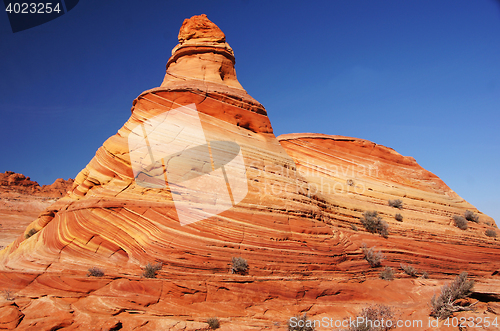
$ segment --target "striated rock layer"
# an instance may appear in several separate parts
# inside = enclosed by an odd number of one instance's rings
[[[202,329],[208,316],[220,316],[225,330],[280,329],[287,317],[307,311],[310,316],[339,318],[353,316],[362,305],[376,302],[393,303],[409,314],[428,319],[427,302],[440,284],[452,274],[467,270],[479,281],[483,303],[479,305],[485,314],[493,315],[498,308],[491,298],[498,294],[500,266],[498,240],[483,233],[494,222],[486,214],[464,231],[453,226],[451,217],[469,210],[478,211],[448,188],[439,178],[418,166],[414,159],[402,156],[391,149],[360,139],[310,134],[275,136],[265,108],[245,91],[238,82],[234,68],[234,54],[220,29],[201,14],[183,22],[179,35],[179,42],[167,64],[165,79],[160,87],[143,92],[134,100],[131,117],[117,133],[106,141],[86,167],[79,173],[69,194],[45,210],[17,240],[0,252],[1,269],[0,284],[14,295],[14,300],[0,303],[0,326],[39,329],[89,328],[98,324],[103,329]],[[383,265],[397,268],[402,261],[429,273],[432,280],[398,279],[389,289],[386,282],[378,279],[379,269],[368,267],[360,248],[363,243],[380,248],[386,256]],[[365,210],[377,210],[390,226],[388,239],[362,230],[359,218]],[[244,257],[250,265],[247,275],[229,274],[232,257]],[[156,261],[164,264],[156,279],[142,279],[142,267]],[[89,267],[99,267],[107,274],[101,278],[85,278]],[[388,206],[387,200],[397,198],[404,200],[402,211]],[[241,153],[245,175],[235,177],[239,166],[232,163]],[[179,120],[170,126],[159,120],[169,117]],[[395,211],[405,216],[403,222],[394,221]],[[203,132],[204,145],[197,140],[196,130]],[[229,206],[224,199],[226,190],[231,198]],[[209,185],[221,179],[228,185]],[[231,151],[217,146],[238,146]]]

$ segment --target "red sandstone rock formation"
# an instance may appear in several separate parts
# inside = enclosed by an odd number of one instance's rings
[[[27,177],[22,174],[15,173],[11,171],[7,171],[4,173],[0,173],[0,198],[2,193],[14,193],[29,194],[35,196],[39,196],[57,198],[64,196],[72,187],[73,183],[73,179],[65,180],[61,178],[57,179],[53,184],[40,186],[37,182],[31,180],[30,177]]]
[[[233,52],[219,28],[202,15],[184,21],[161,87],[144,92],[133,102],[132,115],[116,135],[108,139],[76,179],[70,194],[45,210],[16,241],[0,252],[0,284],[15,299],[0,302],[0,327],[26,329],[128,329],[149,330],[168,329],[199,330],[205,328],[207,317],[219,316],[223,330],[283,329],[288,317],[305,312],[316,319],[352,317],[364,306],[371,303],[391,304],[401,310],[404,318],[428,320],[430,298],[450,276],[466,269],[478,283],[478,309],[483,316],[495,317],[500,308],[494,297],[499,295],[500,269],[498,239],[483,235],[492,218],[480,213],[480,220],[464,231],[452,225],[452,216],[469,210],[478,211],[452,191],[437,177],[419,166],[414,159],[402,156],[391,149],[361,139],[310,134],[298,134],[275,137],[266,110],[243,89],[236,79]],[[183,163],[172,172],[167,171],[168,162],[155,161],[153,149],[169,143],[181,134],[149,125],[161,116],[174,113],[182,107],[195,107],[213,160],[215,154],[227,152],[215,149],[218,141],[237,143],[243,156],[249,192],[234,206],[214,216],[210,216],[216,202],[209,193],[220,189],[198,183],[193,194],[192,187],[175,184],[157,188],[175,176],[185,176],[194,171],[200,176],[222,169],[235,170],[209,161],[194,163]],[[397,269],[400,263],[410,264],[430,274],[430,280],[411,279],[399,271],[393,283],[378,279],[380,268],[370,268],[360,249],[363,243],[378,247],[386,257],[382,264]],[[369,233],[360,226],[360,217],[366,210],[377,210],[389,226],[388,238]],[[211,217],[182,226],[179,220],[178,197],[190,198],[187,217],[206,213]],[[149,262],[163,262],[163,268],[156,279],[143,279],[141,270]],[[246,275],[229,273],[232,257],[244,257],[250,266]],[[129,146],[130,139],[154,131],[156,136],[144,149]],[[89,267],[99,267],[107,274],[101,278],[85,277]],[[134,162],[147,162],[152,159],[150,167],[138,172],[133,169]],[[403,199],[403,210],[388,206],[388,199]],[[393,218],[397,211],[405,217],[402,223]],[[141,178],[151,186],[140,185]]]
[[[0,174],[0,247],[4,247],[16,239],[24,230],[42,211],[68,192],[71,189],[73,182],[72,178],[66,181],[62,179],[58,179],[51,185],[45,185],[40,187],[38,183],[30,180],[30,178],[13,172],[8,171]]]

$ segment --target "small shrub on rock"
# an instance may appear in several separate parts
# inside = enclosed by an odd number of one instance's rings
[[[384,258],[383,254],[379,251],[375,251],[374,247],[368,248],[364,242],[361,248],[363,252],[364,256],[364,259],[369,263],[372,268],[381,266],[381,262]]]
[[[497,232],[495,230],[491,229],[487,229],[485,232],[485,235],[489,237],[497,237]]]
[[[417,277],[417,270],[412,266],[408,265],[400,264],[401,269],[408,275],[413,277]]]
[[[87,277],[100,277],[104,276],[104,272],[100,269],[96,267],[92,267],[88,269]]]
[[[385,267],[385,269],[380,273],[379,277],[382,279],[390,281],[394,279],[394,273],[392,268],[390,267]]]
[[[248,270],[248,264],[246,260],[240,257],[232,257],[232,260],[231,273],[241,274],[245,274]]]
[[[146,278],[156,278],[157,271],[161,270],[162,268],[162,263],[153,264],[149,263],[144,267],[143,276]]]
[[[389,207],[390,206],[395,208],[402,209],[403,207],[403,201],[400,199],[396,199],[394,200],[388,200]]]
[[[466,210],[466,212],[464,214],[465,219],[472,222],[479,223],[479,216],[473,212],[472,211]]]
[[[305,314],[301,316],[300,315],[290,318],[287,325],[288,325],[288,331],[315,331],[313,321],[308,320],[307,314]]]
[[[403,222],[403,215],[399,213],[398,213],[396,214],[395,215],[395,219],[400,222]]]
[[[423,279],[428,279],[429,277],[428,273],[425,271],[423,271],[420,277]]]
[[[453,218],[455,225],[456,226],[461,229],[464,230],[466,230],[468,227],[468,222],[464,217],[456,215],[454,215]]]
[[[442,287],[441,292],[438,296],[434,295],[431,300],[431,316],[443,319],[448,317],[452,314],[459,311],[468,311],[472,309],[472,305],[466,305],[458,304],[456,300],[467,298],[472,293],[472,289],[474,285],[474,281],[470,280],[467,280],[468,275],[466,271],[459,274],[451,284],[447,284]]]
[[[216,317],[212,317],[207,320],[207,323],[210,329],[214,330],[220,328],[220,323],[218,318]]]
[[[360,314],[352,319],[356,321],[360,320],[360,324],[356,322],[355,324],[345,331],[387,331],[392,329],[396,327],[398,315],[394,308],[389,306],[379,304],[377,305],[372,305],[363,309]],[[388,323],[389,320],[393,323]],[[380,322],[384,321],[384,323]]]
[[[386,237],[388,236],[388,228],[389,228],[388,224],[384,221],[382,219],[378,214],[377,211],[366,211],[361,218],[361,222],[368,232],[373,233],[379,233],[381,236]]]
[[[37,230],[33,228],[29,230],[28,233],[25,234],[25,239],[27,239],[31,237],[32,236],[37,233]]]
[[[352,224],[350,225],[352,230],[357,231],[358,231],[358,229],[356,225],[354,224]]]
[[[13,301],[15,299],[15,295],[14,294],[11,290],[7,289],[5,290],[2,291],[2,292],[5,299],[5,300],[9,301]]]

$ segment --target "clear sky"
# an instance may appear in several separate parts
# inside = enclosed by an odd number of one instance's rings
[[[81,0],[76,7],[58,19],[25,31],[12,34],[6,13],[0,14],[0,112],[1,116],[0,173],[8,170],[22,173],[43,184],[51,184],[57,177],[72,178],[87,164],[104,141],[119,129],[129,117],[133,99],[143,91],[161,85],[170,51],[177,43],[177,35],[184,18],[204,13],[221,28],[235,53],[238,78],[245,89],[266,107],[276,135],[297,132],[313,132],[344,135],[366,139],[393,148],[401,154],[414,157],[420,165],[439,176],[456,192],[479,209],[500,222],[500,2],[496,0],[434,0],[224,1],[173,1]]]

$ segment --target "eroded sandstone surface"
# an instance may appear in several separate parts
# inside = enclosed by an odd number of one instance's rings
[[[0,285],[6,294],[0,304],[0,328],[59,330],[207,330],[207,317],[218,316],[222,330],[283,330],[289,317],[306,312],[313,319],[353,317],[367,304],[382,303],[396,307],[405,319],[422,319],[427,326],[430,299],[443,283],[465,269],[476,282],[477,315],[495,317],[499,314],[500,250],[498,239],[484,235],[487,229],[498,231],[493,220],[462,199],[435,175],[420,167],[413,158],[403,156],[389,148],[362,139],[314,134],[293,134],[275,137],[265,108],[242,88],[236,77],[234,53],[221,30],[203,14],[184,21],[179,34],[179,42],[168,61],[165,78],[160,87],[143,92],[134,100],[131,117],[117,133],[106,141],[86,167],[77,176],[69,194],[44,210],[14,242],[0,252]],[[192,116],[186,127],[199,120],[207,145],[207,158],[200,157],[205,147],[194,151],[195,164],[180,158],[192,142],[181,141],[185,149],[172,156],[155,157],[154,151],[182,136],[182,129],[150,125],[166,114],[173,114],[185,108],[182,120]],[[228,209],[213,215],[224,190],[202,179],[219,171],[224,174],[228,191],[245,183],[244,197]],[[389,282],[378,278],[381,268],[373,268],[364,260],[361,246],[377,247],[385,256],[382,265],[395,268],[397,279]],[[387,238],[367,232],[361,224],[360,218],[366,210],[377,210],[390,227]],[[470,222],[467,231],[454,226],[452,215],[462,215],[467,209],[479,215],[479,223]],[[399,270],[400,262],[429,273],[429,279],[414,279]],[[249,269],[246,274],[230,273],[232,256],[248,260]],[[229,162],[240,151],[244,161],[244,176],[236,178]],[[143,278],[143,269],[149,263],[163,263],[156,279]],[[185,217],[198,220],[182,225],[179,218],[179,206],[184,206]],[[106,275],[100,277],[86,277],[90,267],[100,268]],[[238,146],[233,155],[222,148],[219,142],[230,142]],[[131,147],[131,137],[150,139],[144,146]],[[387,205],[390,199],[402,199],[403,207],[399,209]],[[395,220],[395,213],[403,214],[403,222]],[[230,193],[232,203],[240,191]],[[180,165],[170,172],[171,161]],[[218,165],[216,155],[227,160]],[[177,176],[186,182],[170,182]],[[140,171],[133,167],[141,163]]]

